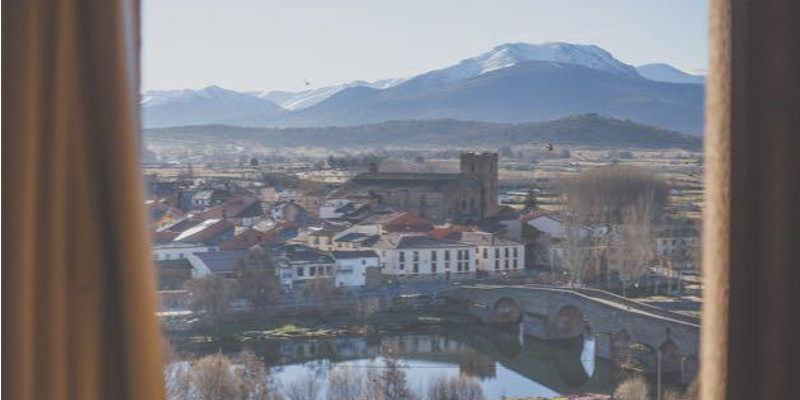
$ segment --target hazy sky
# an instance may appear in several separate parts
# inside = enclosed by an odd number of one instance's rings
[[[562,41],[601,46],[622,61],[635,65],[654,62],[666,62],[689,72],[703,72],[707,66],[707,0],[394,0],[143,0],[143,89],[201,88],[213,84],[236,90],[302,90],[306,78],[319,87],[358,79],[371,80],[408,76],[453,64],[507,42],[531,42]]]

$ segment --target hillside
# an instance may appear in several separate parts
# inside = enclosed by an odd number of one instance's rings
[[[623,120],[592,114],[583,114],[551,121],[538,123],[508,124],[449,120],[415,120],[393,121],[374,124],[338,127],[272,128],[248,128],[220,125],[210,125],[149,129],[144,132],[145,141],[191,141],[197,143],[225,143],[256,144],[264,146],[287,147],[314,146],[332,149],[346,148],[360,148],[396,146],[401,147],[438,147],[442,148],[489,147],[534,144],[544,140],[559,145],[587,146],[615,148],[681,148],[689,150],[699,150],[702,145],[702,138]]]

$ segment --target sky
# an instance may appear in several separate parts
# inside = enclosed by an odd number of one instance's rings
[[[621,61],[634,65],[664,62],[691,73],[703,73],[707,67],[707,0],[315,0],[143,0],[142,90],[197,89],[213,85],[241,91],[283,90],[304,90],[306,79],[318,87],[360,80],[406,77],[448,66],[508,42],[540,43],[554,41],[599,45]]]

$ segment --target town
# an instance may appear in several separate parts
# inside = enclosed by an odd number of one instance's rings
[[[240,176],[203,176],[190,170],[168,177],[148,175],[152,197],[147,203],[152,220],[155,259],[158,264],[161,290],[180,290],[189,279],[216,275],[227,278],[237,278],[237,265],[255,254],[263,254],[277,280],[281,297],[308,291],[310,285],[327,284],[339,292],[401,284],[486,280],[523,283],[568,283],[620,289],[624,286],[614,265],[605,264],[603,270],[574,271],[568,259],[576,246],[582,249],[579,257],[591,263],[624,239],[623,230],[606,224],[590,225],[556,204],[550,186],[500,191],[498,153],[464,152],[460,154],[458,173],[417,172],[380,172],[377,162],[371,162],[362,173],[324,169],[293,174],[261,172],[257,158],[248,161],[248,172]],[[698,230],[694,217],[663,216],[646,234],[653,254],[635,278],[685,276],[696,283]],[[336,182],[308,179],[312,174],[345,177]]]

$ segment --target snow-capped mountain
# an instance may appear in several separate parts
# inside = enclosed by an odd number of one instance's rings
[[[594,45],[583,45],[560,42],[552,42],[543,44],[509,43],[500,45],[489,51],[475,57],[466,59],[455,65],[428,73],[429,80],[439,83],[452,82],[469,78],[529,61],[552,61],[583,66],[623,76],[638,77],[636,69],[615,59],[610,53]],[[396,86],[408,79],[402,78],[386,79],[373,82],[357,81],[339,85],[323,87],[295,93],[279,91],[270,91],[262,93],[260,97],[266,98],[288,110],[300,110],[322,102],[335,94],[352,87],[366,87],[376,89],[385,89]]]
[[[704,84],[705,80],[705,76],[699,75],[693,75],[680,70],[670,65],[662,63],[656,63],[652,64],[648,64],[636,67],[637,70],[642,77],[650,80],[662,82],[683,83]]]
[[[601,48],[594,45],[584,45],[559,42],[553,42],[544,44],[510,43],[500,45],[478,56],[466,59],[456,65],[428,73],[436,76],[441,81],[450,82],[473,77],[531,61],[549,61],[582,66],[626,77],[638,77],[639,75],[635,68],[616,59],[609,53]]]
[[[236,123],[239,119],[257,115],[275,117],[285,111],[268,100],[248,94],[222,88],[218,86],[210,86],[203,89],[197,90],[186,89],[182,90],[148,91],[143,94],[141,99],[143,122],[146,127],[152,127],[222,123]]]
[[[305,108],[316,104],[345,89],[352,87],[367,87],[377,89],[385,89],[396,85],[404,81],[404,78],[393,78],[371,82],[361,81],[361,80],[339,85],[321,87],[300,92],[269,91],[259,94],[259,97],[265,98],[279,105],[283,108],[289,110],[296,110]]]

